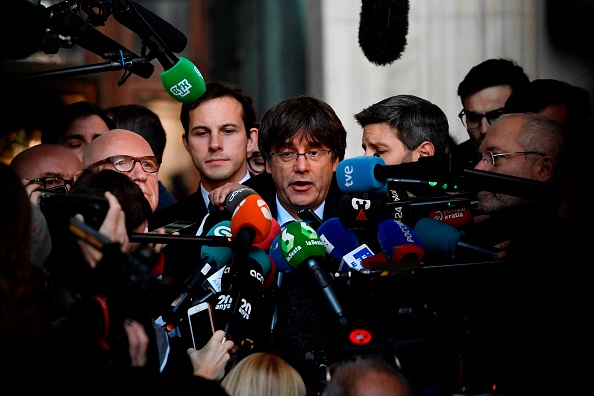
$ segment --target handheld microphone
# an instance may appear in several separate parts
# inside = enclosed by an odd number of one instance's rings
[[[231,232],[236,238],[239,244],[243,243],[247,246],[262,243],[268,236],[272,227],[272,217],[270,209],[265,201],[258,195],[249,195],[241,201],[235,209],[231,218]]]
[[[331,283],[332,278],[326,272],[321,264],[325,255],[325,250],[324,245],[313,228],[303,221],[295,221],[287,224],[283,231],[281,232],[280,243],[283,256],[291,267],[301,272],[308,274],[315,282],[327,302],[330,309],[342,325],[346,325],[348,320]]]
[[[407,44],[406,36],[408,32],[408,15],[410,6],[408,0],[363,0],[361,8],[358,35],[358,42],[366,58],[371,62],[379,66],[390,64],[399,59]]]
[[[214,247],[203,245],[201,251],[201,262],[196,271],[183,282],[183,290],[177,298],[170,305],[171,308],[168,316],[163,318],[169,323],[173,323],[181,319],[183,308],[187,308],[189,301],[195,298],[198,291],[206,291],[202,285],[206,282],[208,278],[230,262],[232,257],[232,250],[228,247]],[[209,230],[206,236],[230,236],[230,221],[222,221]]]
[[[135,31],[151,51],[150,55],[157,58],[157,59],[164,69],[161,75],[161,80],[165,89],[174,99],[183,103],[191,103],[203,95],[206,89],[206,85],[203,76],[195,65],[187,59],[182,57],[177,57],[167,46],[151,26],[136,9],[131,0],[119,0],[122,6],[118,13],[128,15],[130,18],[128,22],[135,27]]]
[[[378,240],[383,253],[389,261],[398,262],[409,259],[419,262],[423,259],[424,253],[423,246],[420,239],[407,225],[402,222],[394,220],[383,220],[378,227]]]
[[[490,256],[491,258],[497,254],[497,250],[482,247],[464,242],[461,239],[464,233],[449,225],[441,221],[429,218],[422,218],[415,223],[414,230],[415,234],[419,237],[423,245],[427,251],[443,254],[449,254],[455,256],[458,247],[469,249]]]
[[[282,252],[281,247],[280,238],[280,234],[274,238],[269,251],[270,256],[274,262],[277,273],[293,274],[295,271],[287,262]]]
[[[223,291],[216,295],[216,303],[213,311],[215,322],[215,327],[223,329],[227,333],[228,337],[234,340],[238,346],[249,349],[253,349],[255,326],[259,321],[259,301],[262,297],[262,293],[265,279],[271,271],[272,265],[270,257],[260,248],[252,247],[241,271],[234,274],[228,291]],[[222,276],[228,276],[227,272]]]
[[[281,230],[280,226],[277,220],[273,218],[271,220],[271,227],[270,231],[268,235],[263,241],[259,243],[254,243],[256,244],[252,245],[260,248],[266,252],[269,252],[273,241],[275,237],[276,237],[280,234]]]
[[[363,261],[365,258],[373,256],[373,253],[366,244],[361,245],[358,240],[357,236],[350,230],[342,225],[339,219],[335,217],[327,220],[318,228],[317,233],[324,244],[326,253],[334,260],[339,263],[338,271],[354,269],[359,270],[364,268]]]

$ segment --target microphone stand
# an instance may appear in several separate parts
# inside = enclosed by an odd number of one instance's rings
[[[154,67],[146,58],[140,57],[138,58],[123,58],[120,62],[114,61],[110,61],[82,66],[78,66],[35,73],[33,73],[19,77],[20,79],[27,80],[34,80],[51,77],[66,77],[77,76],[108,71],[118,71],[124,69],[131,72],[133,68],[137,67],[136,72],[141,67],[146,67],[150,65],[150,74],[148,69],[140,73],[137,73],[140,77],[149,78],[152,74]]]

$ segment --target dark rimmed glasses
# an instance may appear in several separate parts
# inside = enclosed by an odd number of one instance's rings
[[[303,153],[300,153],[292,151],[286,151],[271,153],[274,159],[275,165],[282,167],[292,166],[296,162],[298,157],[303,156],[312,164],[318,164],[332,152],[332,150],[313,149]]]
[[[34,183],[39,183],[43,185],[43,188],[50,190],[54,189],[58,189],[63,190],[59,187],[63,187],[68,190],[72,185],[75,179],[64,179],[64,178],[49,176],[51,177],[44,177],[32,179],[29,182],[29,184]]]
[[[261,173],[265,171],[265,161],[262,154],[259,152],[255,152],[254,154],[247,158],[247,161],[250,168],[253,172],[253,173],[257,174]]]
[[[132,171],[136,163],[139,163],[144,171],[148,173],[154,173],[158,171],[162,162],[160,158],[153,156],[136,157],[125,155],[119,155],[115,156],[111,156],[96,162],[89,167],[95,167],[108,162],[112,164],[115,170],[120,172],[127,173]]]
[[[460,112],[458,116],[464,126],[468,129],[474,129],[478,128],[481,124],[482,119],[485,118],[490,126],[495,120],[505,113],[504,108],[500,108],[488,112],[484,114],[475,112],[468,110],[464,109]]]

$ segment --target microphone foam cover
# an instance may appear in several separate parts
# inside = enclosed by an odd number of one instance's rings
[[[170,69],[164,70],[161,74],[161,81],[168,94],[176,100],[183,103],[192,103],[204,94],[206,86],[203,76],[195,65],[185,58],[179,57],[178,62],[173,65]]]
[[[239,189],[232,192],[227,195],[225,202],[225,210],[229,215],[233,215],[233,214],[240,203],[247,197],[251,195],[257,195],[257,192],[251,188],[247,187],[243,187]]]
[[[269,208],[266,202],[258,195],[249,195],[238,205],[231,219],[231,229],[232,235],[236,236],[239,231],[243,228],[251,228],[255,233],[253,243],[257,244],[263,242],[269,234],[272,226],[272,216]]]
[[[280,240],[280,246],[283,256],[287,262],[292,268],[297,269],[302,262],[312,257],[325,257],[325,249],[324,245],[313,228],[307,222],[301,221],[296,221],[287,223],[286,227],[282,230]]]
[[[474,223],[474,218],[470,207],[462,207],[464,208],[447,209],[439,210],[435,210],[429,213],[428,217],[445,223],[458,229],[460,229],[472,224]]]
[[[339,202],[338,213],[338,217],[342,225],[349,229],[358,229],[375,230],[382,217],[382,213],[386,208],[381,200],[371,200],[352,197],[348,195],[343,195]]]
[[[261,249],[256,247],[252,247],[248,256],[253,259],[261,266],[262,270],[262,274],[266,277],[270,273],[272,268],[271,259],[266,252]]]
[[[273,218],[272,217],[272,222],[270,231],[268,235],[262,242],[253,245],[260,248],[266,252],[269,252],[271,244],[275,237],[276,237],[280,234],[281,230],[280,226],[277,220]]]
[[[277,272],[282,272],[290,274],[295,272],[293,268],[289,266],[284,257],[281,250],[280,243],[280,234],[274,238],[269,251],[269,254],[273,261]]]
[[[454,253],[457,244],[461,237],[461,233],[451,226],[441,221],[429,218],[420,218],[414,226],[414,231],[420,239],[427,250],[432,252],[445,254],[448,253]]]
[[[412,255],[416,261],[421,261],[424,255],[423,245],[420,238],[405,224],[399,221],[393,220],[383,220],[378,227],[378,239],[382,251],[388,260],[395,262],[401,261],[404,257]]]
[[[336,217],[327,220],[320,225],[317,231],[320,239],[324,244],[326,253],[336,261],[341,261],[344,256],[359,246],[359,242],[355,234],[350,230],[342,225],[339,219]]]
[[[201,249],[201,258],[208,256],[215,258],[219,267],[217,270],[231,261],[233,253],[231,248],[227,247],[216,247],[207,245],[203,245]],[[226,220],[218,223],[214,226],[207,232],[206,236],[218,236],[231,237],[230,221]]]
[[[400,58],[407,44],[406,36],[408,32],[408,15],[410,6],[408,0],[362,0],[358,38],[359,44],[366,58],[371,62],[377,65],[382,66],[391,63]]]
[[[385,162],[381,157],[371,156],[360,156],[355,158],[346,159],[338,163],[336,171],[337,184],[340,190],[346,193],[358,193],[376,190],[383,188],[386,184],[385,180],[380,182],[373,173],[376,166],[385,166]]]

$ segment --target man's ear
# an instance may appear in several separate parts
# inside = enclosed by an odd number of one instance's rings
[[[247,151],[250,152],[255,150],[258,146],[258,136],[259,132],[257,128],[251,128],[249,131],[249,135],[247,143]]]
[[[187,137],[187,134],[185,133],[183,133],[181,137],[182,137],[182,142],[187,152],[189,152]]]
[[[537,163],[536,174],[536,180],[545,182],[549,181],[554,178],[556,161],[552,156],[546,155],[541,158]]]
[[[425,141],[419,145],[413,152],[413,161],[417,161],[420,157],[432,156],[435,155],[435,149],[434,144],[428,141]]]

